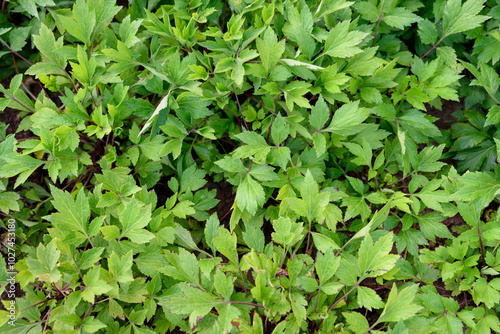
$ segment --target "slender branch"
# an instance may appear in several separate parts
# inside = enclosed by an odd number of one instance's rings
[[[239,101],[238,94],[237,96],[236,89],[234,89],[234,92],[238,106],[239,110],[241,114],[242,119],[245,127],[248,132],[249,128],[247,124],[244,116],[243,113],[240,102]]]
[[[52,300],[52,298],[48,298],[42,301],[32,305],[25,308],[18,312],[21,313],[26,310],[39,305],[51,300]]]
[[[423,55],[419,58],[421,59],[425,58],[427,55],[435,49],[437,48],[437,47],[445,37],[447,37],[446,35],[442,35],[444,36],[430,49]]]
[[[480,242],[480,246],[482,261],[483,266],[485,266],[486,265],[485,260],[485,256],[483,243],[481,235],[483,235],[482,234],[479,227],[479,222],[477,222],[477,227],[478,237]]]
[[[379,15],[378,20],[374,34],[374,36],[372,42],[372,48],[374,45],[375,41],[378,31],[381,20],[382,20],[383,8],[385,0],[382,0],[380,8],[380,12]]]
[[[238,266],[239,271],[242,281],[243,285],[243,289],[245,293],[245,296],[248,297],[248,294],[245,281],[243,275],[243,274],[240,267]]]
[[[19,101],[12,95],[7,92],[8,93],[4,93],[10,98],[24,108],[32,113],[35,113],[35,110],[33,110],[30,108],[29,108]]]
[[[239,304],[252,306],[261,308],[265,309],[265,306],[258,304],[244,302],[234,301],[221,301],[221,303],[234,304]]]
[[[342,301],[359,286],[360,282],[359,280],[346,294],[332,305],[328,310],[329,313],[336,305],[337,305]],[[325,319],[321,319],[321,320],[317,326],[316,331],[318,331],[320,327],[324,320]]]
[[[10,52],[14,54],[20,58],[28,63],[28,64],[33,65],[33,63],[32,63],[24,57],[17,52],[12,50],[10,46],[1,38],[0,37],[0,42],[6,46],[10,51]]]
[[[197,128],[206,121],[212,116],[215,114],[211,114],[213,115],[209,115],[205,117],[202,121],[195,125],[192,129],[187,132],[190,133],[191,133],[195,131],[196,129]]]

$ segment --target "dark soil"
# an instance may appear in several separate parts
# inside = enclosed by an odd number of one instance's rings
[[[439,119],[434,123],[440,130],[446,130],[450,129],[453,123],[457,120],[452,114],[459,109],[463,107],[463,102],[447,101],[443,101],[442,110],[439,110],[433,107],[427,107],[427,114],[437,118]]]

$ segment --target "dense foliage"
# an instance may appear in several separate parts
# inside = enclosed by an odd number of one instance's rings
[[[500,75],[500,1],[468,0],[427,1],[263,0],[139,0],[117,5],[114,0],[42,1],[21,0],[4,3],[0,28],[2,80],[0,106],[4,114],[18,112],[17,134],[7,134],[7,124],[0,125],[0,208],[3,220],[0,277],[3,295],[0,323],[1,333],[163,333],[171,331],[190,333],[483,333],[500,332],[500,215],[496,214],[500,197]],[[449,101],[460,101],[452,125],[428,113],[449,106]],[[13,276],[17,282],[15,296],[9,283]]]

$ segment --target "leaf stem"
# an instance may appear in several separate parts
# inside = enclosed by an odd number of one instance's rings
[[[419,58],[421,59],[425,58],[427,55],[435,49],[437,48],[437,47],[445,37],[447,37],[446,33],[436,44],[423,55]]]
[[[9,93],[3,93],[5,94],[14,101],[21,106],[27,110],[32,113],[35,113],[35,110],[33,110],[30,108],[29,108],[19,101],[12,95]]]
[[[236,90],[234,87],[234,92],[238,106],[244,125],[247,131],[249,130],[249,128],[245,119],[245,117],[242,110],[237,93],[236,94]]]
[[[15,54],[17,56],[28,63],[28,64],[33,65],[33,63],[32,63],[24,57],[17,52],[12,50],[10,46],[1,38],[0,37],[0,42],[1,42],[9,49],[11,53]]]
[[[385,0],[382,0],[378,20],[374,34],[374,36],[372,42],[372,48],[374,45],[375,41],[378,31],[381,20],[382,20],[383,8]]]
[[[233,301],[221,301],[222,303],[233,304],[239,304],[252,306],[261,308],[266,309],[265,306],[258,304],[245,302]]]
[[[358,287],[361,282],[361,280],[360,280],[342,297],[333,304],[328,310],[329,313],[336,305],[337,305],[342,301],[349,295]],[[318,331],[320,327],[324,320],[325,319],[321,319],[321,320],[317,326],[316,330]]]

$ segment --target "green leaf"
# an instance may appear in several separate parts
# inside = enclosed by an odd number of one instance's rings
[[[357,101],[348,103],[337,109],[332,119],[330,125],[323,131],[332,132],[343,136],[355,134],[362,130],[355,126],[362,124],[361,123],[369,116],[369,111],[365,108],[358,108],[359,104],[359,100]]]
[[[20,195],[14,192],[9,192],[1,191],[0,194],[0,210],[6,214],[9,214],[10,211],[18,211],[20,210],[19,205],[17,201],[20,199]]]
[[[122,225],[121,234],[120,238],[126,237],[130,239],[132,242],[140,244],[145,243],[154,238],[154,234],[144,229],[151,220],[151,211],[150,206],[143,207],[139,201],[134,199],[125,205],[125,208],[119,212],[119,218]]]
[[[237,265],[239,264],[238,258],[237,247],[237,238],[236,234],[231,234],[228,230],[224,228],[220,228],[219,232],[219,236],[213,239],[214,245],[218,251],[229,259],[233,263]]]
[[[100,329],[108,327],[108,326],[93,316],[88,316],[90,317],[85,318],[82,323],[82,326],[85,331],[89,333],[94,333],[100,330]]]
[[[230,300],[230,298],[234,290],[234,278],[227,276],[219,269],[218,268],[215,272],[214,279],[214,286],[218,294],[225,300]]]
[[[187,282],[191,283],[197,286],[200,284],[199,269],[199,265],[195,255],[187,251],[183,248],[179,248],[179,254],[168,251],[165,252],[165,256],[170,265],[168,265],[159,269],[161,272],[171,277],[180,281]]]
[[[91,46],[91,39],[96,23],[96,19],[95,10],[90,10],[88,3],[83,0],[77,0],[74,6],[72,11],[73,17],[70,17],[62,15],[58,15],[58,18],[62,21],[65,28],[69,33],[79,40],[84,43],[88,46]]]
[[[140,253],[140,255],[134,260],[139,270],[146,275],[152,277],[158,272],[158,268],[164,267],[168,264],[159,245],[151,244],[147,246],[145,251]]]
[[[175,239],[178,244],[183,247],[192,250],[199,250],[198,246],[196,245],[190,232],[179,224],[175,224]]]
[[[287,9],[287,16],[288,20],[283,29],[283,33],[291,40],[298,44],[300,52],[309,60],[311,59],[315,52],[316,46],[315,41],[311,34],[313,30],[313,22],[311,13],[308,6],[302,6],[300,13],[296,7],[288,6]]]
[[[10,43],[10,48],[14,51],[21,51],[22,49],[26,44],[28,35],[31,29],[31,27],[20,27],[13,29],[10,33],[9,37]]]
[[[384,307],[384,303],[382,301],[381,297],[373,290],[367,287],[362,286],[358,286],[357,289],[357,297],[358,297],[357,301],[359,306],[367,309],[371,312],[372,308],[379,309]]]
[[[443,27],[443,34],[446,36],[476,28],[483,22],[489,19],[489,16],[477,15],[484,7],[484,0],[468,0],[462,5],[462,0],[448,0],[444,10]]]
[[[382,237],[373,245],[372,239],[370,234],[367,234],[360,247],[358,257],[358,262],[360,275],[364,277],[375,277],[383,275],[386,272],[392,269],[400,256],[389,254],[391,252],[393,245],[393,233],[388,233]]]
[[[347,142],[342,144],[349,149],[348,150],[357,157],[350,161],[360,166],[365,165],[371,168],[372,166],[372,149],[369,143],[363,138],[362,141],[362,146],[354,143]]]
[[[358,46],[368,34],[361,31],[353,31],[349,32],[350,21],[346,20],[336,25],[330,32],[325,42],[323,54],[321,55],[327,55],[338,58],[344,58],[351,57],[363,51]]]
[[[80,269],[84,269],[82,270],[88,269],[95,265],[101,258],[102,253],[106,249],[103,247],[96,247],[83,252],[80,259],[79,264]]]
[[[413,284],[405,288],[398,292],[397,286],[394,283],[390,293],[384,309],[380,317],[377,321],[377,323],[382,322],[396,322],[410,318],[423,308],[419,305],[412,303],[415,297],[418,289],[418,285]]]
[[[111,275],[113,281],[124,283],[130,282],[134,280],[132,273],[132,264],[133,260],[132,258],[133,254],[131,250],[129,252],[121,257],[113,251],[110,256],[108,261],[109,271]]]
[[[403,7],[397,7],[393,9],[388,13],[383,15],[382,21],[392,27],[402,30],[406,27],[411,25],[413,23],[423,19],[413,13],[409,10]]]
[[[191,326],[195,325],[198,319],[205,316],[215,307],[221,304],[221,300],[212,294],[190,286],[186,284],[177,284],[182,294],[172,297],[168,297],[161,301],[159,304],[174,314],[189,315],[189,321]]]
[[[339,267],[340,263],[340,257],[335,257],[334,252],[326,252],[323,254],[318,252],[315,266],[316,270],[319,280],[319,285],[322,286],[333,276]]]
[[[216,213],[215,213],[210,216],[210,217],[206,222],[205,228],[204,230],[205,240],[207,244],[211,249],[213,254],[217,253],[216,252],[216,249],[214,243],[213,244],[213,239],[219,235],[220,223]]]
[[[307,307],[307,302],[303,295],[295,292],[290,295],[291,303],[291,307],[296,321],[297,327],[300,327],[305,319],[306,319],[307,311],[305,307],[306,305]]]
[[[500,180],[499,180],[488,173],[478,172],[468,172],[459,178],[460,185],[457,190],[452,196],[453,200],[467,201],[480,199],[484,207],[490,203],[494,199],[500,188]]]
[[[289,126],[284,120],[280,113],[275,118],[272,124],[271,129],[271,136],[275,144],[275,145],[279,146],[282,142],[286,140],[289,134]]]
[[[257,38],[256,41],[256,46],[264,68],[268,75],[278,62],[282,55],[285,50],[285,39],[278,42],[277,37],[273,29],[267,28],[263,36],[263,39]]]
[[[61,252],[57,248],[55,242],[52,241],[46,246],[39,244],[36,249],[37,259],[28,258],[26,262],[30,271],[33,275],[37,276],[40,281],[55,283],[60,279],[62,275],[58,269],[58,262]]]
[[[279,217],[278,219],[273,221],[273,229],[276,231],[271,234],[272,239],[277,243],[282,245],[286,248],[291,247],[301,240],[304,231],[303,224],[301,223],[292,222],[290,218],[286,217]]]
[[[83,280],[84,285],[85,283],[85,288],[81,294],[82,299],[90,303],[94,303],[95,299],[95,296],[104,294],[110,291],[113,288],[102,279],[100,277],[101,269],[100,265],[91,269],[84,275]]]
[[[314,232],[311,232],[313,239],[314,244],[318,250],[322,253],[325,253],[333,251],[340,249],[340,247],[330,238],[322,234]]]
[[[353,312],[343,312],[342,315],[346,318],[347,322],[349,325],[349,329],[353,331],[355,333],[365,333],[369,330],[370,326],[366,318],[361,314],[357,312],[351,311]]]
[[[436,172],[442,169],[443,165],[444,167],[446,163],[436,162],[441,158],[445,145],[443,144],[437,147],[433,147],[429,146],[424,148],[418,155],[418,162],[417,171],[422,172]]]
[[[311,109],[311,112],[309,118],[309,122],[311,125],[315,130],[319,130],[323,128],[330,116],[330,112],[328,107],[322,96],[320,96],[317,101],[315,106]]]
[[[420,229],[426,238],[434,242],[436,236],[442,238],[452,238],[453,236],[445,225],[441,223],[445,218],[436,212],[430,212],[423,216],[418,216],[416,217],[419,223]]]
[[[234,158],[246,158],[254,156],[257,161],[259,161],[265,158],[271,149],[266,142],[264,138],[260,135],[254,132],[250,131],[246,131],[234,136],[238,139],[247,145],[245,145],[237,148],[234,152]]]
[[[316,82],[315,86],[319,86],[321,85],[329,92],[333,94],[340,93],[340,87],[351,79],[344,73],[338,73],[337,64],[334,64],[324,69],[320,77]],[[320,95],[320,99],[322,98]],[[318,101],[319,103],[319,98]]]
[[[89,235],[89,228],[90,208],[88,199],[83,190],[79,191],[74,200],[73,196],[69,193],[51,186],[51,191],[53,198],[52,203],[57,212],[43,218],[53,223],[57,228],[68,231],[77,231],[84,234],[88,239]]]
[[[24,183],[33,172],[39,167],[45,163],[28,155],[22,155],[10,154],[1,158],[6,162],[0,169],[0,176],[3,177],[9,178],[19,174],[14,186],[15,189],[20,185]]]
[[[265,193],[262,187],[251,175],[247,174],[241,183],[238,187],[236,194],[236,202],[238,206],[241,210],[246,210],[252,214],[255,214],[257,210],[263,206],[265,202]]]
[[[432,22],[427,19],[425,19],[418,22],[418,34],[423,44],[428,44],[432,45],[436,44],[438,33],[436,27]]]

